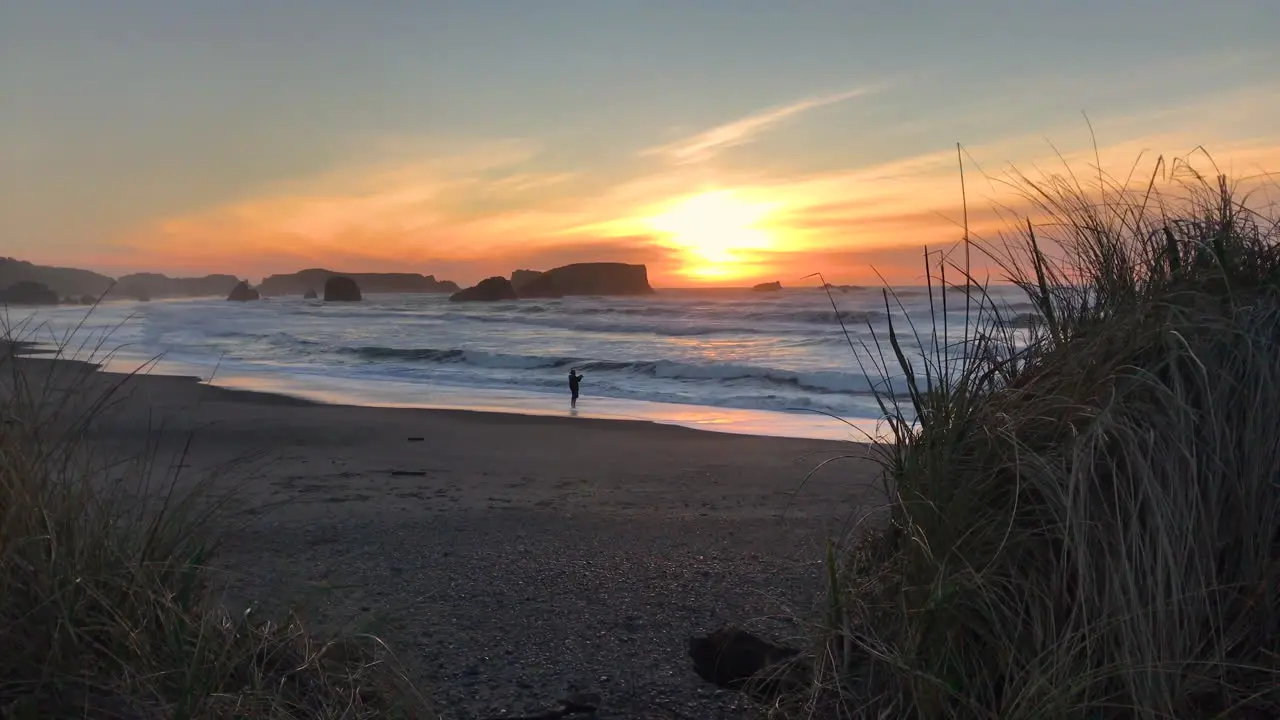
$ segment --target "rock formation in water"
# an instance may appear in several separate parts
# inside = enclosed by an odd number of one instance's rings
[[[328,278],[324,285],[324,301],[329,302],[358,302],[362,300],[362,290],[355,280],[349,277],[341,276],[336,276]]]
[[[450,297],[451,301],[459,302],[464,301],[498,301],[519,299],[517,294],[508,278],[496,276],[483,280],[475,286],[465,289],[454,294]]]
[[[304,300],[310,300],[317,299],[318,295],[316,291],[312,288],[308,288],[304,294],[303,297]]]
[[[451,281],[437,281],[434,276],[411,273],[342,273],[325,269],[309,269],[290,274],[278,274],[267,277],[258,287],[263,296],[298,296],[304,294],[306,290],[324,286],[332,277],[346,277],[356,282],[364,293],[451,293],[459,290],[459,286]]]
[[[257,290],[249,286],[248,281],[240,281],[232,290],[227,297],[228,301],[244,302],[256,300],[260,299],[260,295]]]
[[[525,284],[519,292],[521,298],[553,298],[578,295],[644,295],[654,292],[647,280],[647,268],[644,264],[604,263],[580,263],[555,268],[542,273]]]
[[[511,283],[517,292],[525,285],[531,281],[542,275],[542,271],[538,271],[523,269],[513,270],[511,277]]]
[[[0,304],[11,305],[56,305],[60,302],[58,293],[42,283],[31,281],[20,281],[0,290]]]
[[[773,292],[780,291],[782,288],[780,281],[774,281],[772,282],[767,282],[754,285],[752,289],[758,292]]]
[[[144,295],[148,298],[181,297],[226,297],[240,281],[234,275],[214,274],[201,277],[170,277],[162,274],[150,273],[135,273],[118,278],[116,286],[110,294],[114,296],[137,298]]]

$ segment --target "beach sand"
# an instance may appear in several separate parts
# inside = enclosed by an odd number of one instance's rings
[[[81,404],[94,393],[84,385],[121,384],[121,391],[86,435],[101,458],[131,458],[154,450],[157,477],[181,470],[180,483],[210,482],[212,490],[234,494],[230,536],[218,562],[227,579],[226,601],[236,612],[256,602],[268,614],[295,608],[317,628],[375,633],[392,646],[446,718],[484,718],[546,710],[571,691],[601,694],[603,718],[744,718],[741,699],[702,683],[689,668],[686,639],[725,622],[744,625],[776,640],[804,643],[820,615],[825,540],[842,536],[883,498],[867,446],[851,443],[730,435],[646,423],[467,412],[322,405],[282,396],[218,389],[189,378],[140,376],[127,380],[71,363],[35,358],[20,360],[32,382],[47,382],[51,396],[76,388],[68,401]],[[834,457],[833,461],[805,482],[806,474]]]

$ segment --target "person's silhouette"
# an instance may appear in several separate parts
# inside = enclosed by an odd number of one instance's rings
[[[576,409],[576,405],[579,395],[580,387],[580,383],[583,376],[576,373],[576,369],[571,369],[569,376],[569,386],[571,394],[571,407]]]

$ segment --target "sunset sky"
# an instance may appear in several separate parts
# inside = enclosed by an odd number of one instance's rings
[[[920,276],[919,246],[952,244],[961,234],[957,141],[985,174],[1058,167],[1051,142],[1083,170],[1093,157],[1086,112],[1107,163],[1122,174],[1141,152],[1182,156],[1203,144],[1233,176],[1280,171],[1280,3],[1275,0],[902,0],[895,2],[815,0],[388,0],[384,2],[221,0],[2,0],[0,4],[0,255],[108,272],[231,273],[250,278],[316,266],[352,271],[416,271],[471,283],[485,276],[588,260],[646,262],[654,285],[739,284],[777,279],[787,284],[818,270],[837,283],[867,281],[876,268],[894,281]],[[970,205],[985,207],[1002,191],[970,169]]]

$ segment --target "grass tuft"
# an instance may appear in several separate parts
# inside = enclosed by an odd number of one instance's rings
[[[1100,172],[1092,183],[1070,175],[1013,179],[1034,210],[993,241],[972,240],[1036,308],[1028,329],[964,268],[930,259],[931,292],[945,302],[962,290],[966,328],[958,342],[938,322],[921,358],[905,352],[901,327],[892,326],[878,353],[884,374],[907,376],[905,394],[886,381],[880,400],[894,439],[879,449],[892,511],[888,529],[871,531],[830,575],[832,620],[812,707],[834,707],[840,717],[1055,719],[1280,717],[1280,300],[1280,220],[1223,178],[1204,178],[1182,163],[1162,164],[1144,183],[1116,182]]]
[[[124,382],[109,384],[85,365],[33,362],[14,356],[21,345],[10,331],[0,346],[0,575],[0,717],[12,720],[59,718],[118,718],[125,720],[228,718],[430,718],[425,700],[409,685],[388,649],[373,636],[325,640],[308,631],[296,616],[276,624],[250,613],[232,617],[215,601],[212,561],[226,520],[225,505],[201,482],[179,481],[176,469],[158,483],[151,482],[156,465],[147,458],[127,466],[99,464],[85,435],[118,398]],[[139,498],[129,488],[146,488]]]

